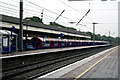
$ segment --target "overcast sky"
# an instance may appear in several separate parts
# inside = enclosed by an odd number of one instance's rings
[[[41,13],[43,9],[42,7],[46,8],[43,12],[43,20],[45,24],[49,24],[47,23],[52,22],[59,16],[56,14],[60,14],[64,9],[65,11],[62,15],[56,22],[63,25],[70,27],[73,27],[77,29],[77,30],[84,31],[88,31],[92,32],[93,25],[91,24],[94,22],[98,23],[100,24],[96,24],[96,30],[95,30],[97,34],[106,35],[108,36],[109,35],[109,31],[111,31],[111,36],[115,37],[118,36],[118,2],[116,1],[110,1],[110,0],[102,2],[100,1],[81,1],[77,1],[59,0],[23,0],[24,6],[24,19],[25,17],[36,16],[41,17]],[[0,13],[3,14],[12,16],[17,17],[19,17],[19,4],[18,0],[2,0],[4,1],[0,1]],[[90,11],[87,16],[85,16],[83,20],[79,23],[82,24],[82,25],[77,25],[76,27],[76,23],[72,24],[68,23],[71,22],[78,22],[89,9],[90,9]],[[83,25],[87,25],[85,26],[81,26]],[[6,2],[4,3],[1,2]],[[31,3],[32,1],[32,5]]]

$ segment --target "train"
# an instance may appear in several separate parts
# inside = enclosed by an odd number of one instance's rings
[[[57,48],[72,47],[87,46],[93,46],[93,40],[80,40],[66,39],[48,38],[34,37],[30,37],[26,40],[24,39],[23,43],[24,41],[24,49],[27,49],[25,48],[30,49],[42,49],[45,48],[43,49],[52,48]],[[94,41],[94,45],[107,45],[110,44],[106,41]]]

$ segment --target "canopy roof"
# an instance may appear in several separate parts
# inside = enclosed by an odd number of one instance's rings
[[[5,35],[11,35],[11,32],[6,30],[0,30],[0,34]],[[13,32],[12,33],[12,34],[13,35],[18,35]]]

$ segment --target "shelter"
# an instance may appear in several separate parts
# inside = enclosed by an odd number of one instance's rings
[[[17,44],[18,46],[17,41],[17,33],[16,35],[13,31],[12,34],[12,39],[11,36],[11,32],[6,30],[0,30],[0,53],[6,53],[14,51],[17,51]]]

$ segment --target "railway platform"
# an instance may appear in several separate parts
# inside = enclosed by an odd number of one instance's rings
[[[49,53],[54,52],[66,51],[71,50],[81,49],[90,48],[104,46],[108,46],[106,45],[97,45],[95,46],[87,46],[75,47],[71,47],[59,48],[45,49],[41,49],[35,50],[25,51],[21,52],[17,51],[12,53],[4,54],[0,54],[0,59],[9,58],[17,57],[24,56],[34,55],[39,54]]]
[[[120,46],[116,46],[118,47],[114,47],[106,50],[94,55],[79,61],[64,67],[49,73],[45,75],[41,76],[34,80],[39,80],[45,78],[50,78],[54,80],[54,79],[59,78],[65,79],[80,80],[102,80],[100,79],[105,80],[103,79],[108,80],[119,80],[118,77],[119,77],[118,74],[118,51],[119,49],[117,48],[120,48]]]

